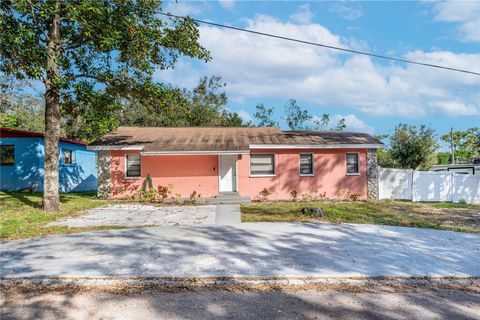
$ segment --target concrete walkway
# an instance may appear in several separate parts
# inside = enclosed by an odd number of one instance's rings
[[[215,225],[228,225],[232,226],[237,225],[241,223],[241,216],[240,205],[236,204],[225,204],[221,205],[217,205],[215,213]]]
[[[136,276],[151,277],[263,276],[270,277],[343,277],[360,276],[364,277],[383,276],[457,276],[461,277],[480,276],[480,235],[422,229],[369,225],[317,223],[244,223],[236,226],[157,227],[93,232],[68,235],[56,235],[33,239],[1,242],[0,273],[3,277],[35,277],[48,276],[81,277]]]

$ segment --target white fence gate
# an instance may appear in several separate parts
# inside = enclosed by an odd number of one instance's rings
[[[468,203],[480,203],[480,175],[471,175],[457,174],[450,172],[416,171],[405,169],[401,169],[379,168],[379,195],[380,199],[397,199],[417,201],[450,201],[457,202],[464,200]]]

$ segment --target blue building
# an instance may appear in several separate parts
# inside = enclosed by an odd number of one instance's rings
[[[39,192],[43,191],[44,163],[44,135],[40,133],[0,128],[0,190],[30,190]],[[97,189],[97,180],[96,153],[87,149],[86,143],[69,139],[60,138],[59,147],[59,192],[66,192],[91,191]]]

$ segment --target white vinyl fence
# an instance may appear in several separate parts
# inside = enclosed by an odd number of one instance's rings
[[[379,168],[379,195],[380,199],[396,199],[418,201],[450,201],[457,202],[464,200],[468,203],[480,203],[480,175],[472,175],[458,174],[451,172],[417,171],[406,169],[401,169]]]

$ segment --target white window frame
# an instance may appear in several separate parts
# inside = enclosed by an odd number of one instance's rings
[[[299,176],[314,176],[314,153],[299,153]],[[312,167],[312,173],[308,174],[302,174],[301,171],[301,156],[304,155],[309,155],[311,156],[312,164],[311,169]]]
[[[345,157],[345,171],[347,176],[359,176],[360,174],[360,153],[358,152],[346,152]],[[357,168],[358,172],[354,173],[348,173],[347,159],[349,154],[357,154]]]
[[[140,153],[133,153],[131,154],[125,154],[124,157],[124,178],[127,179],[140,179],[142,176],[142,157]],[[140,175],[138,176],[128,176],[128,167],[127,169],[128,156],[136,156],[138,155],[140,159]]]
[[[62,165],[69,166],[74,165],[75,163],[75,150],[66,148],[62,148],[61,153]],[[71,156],[71,163],[65,163],[64,161],[64,157],[63,153],[66,151],[69,151]]]
[[[276,153],[266,152],[264,153],[254,153],[250,154],[249,161],[249,176],[252,177],[272,177],[276,176]],[[251,156],[254,155],[272,155],[273,157],[273,174],[252,174],[251,167]]]

